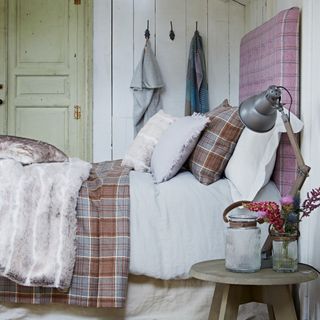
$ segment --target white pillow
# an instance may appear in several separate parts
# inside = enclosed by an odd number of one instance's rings
[[[276,153],[282,132],[286,132],[286,131],[279,112],[275,126],[271,131],[264,133],[256,133],[247,128],[244,129],[238,141],[233,154],[230,159],[225,169],[225,175],[231,182],[234,188],[231,188],[231,193],[233,201],[244,200],[252,201],[261,188],[269,181],[274,168],[276,157]],[[291,124],[295,133],[300,132],[303,127],[303,123],[295,115],[291,114],[290,119]]]
[[[158,183],[168,180],[174,176],[178,172],[193,150],[201,133],[210,119],[202,115],[194,114],[195,115],[179,118],[170,126],[160,139],[158,144],[156,146],[151,159],[151,169],[155,182]]]
[[[170,125],[174,122],[176,118],[166,113],[162,110],[160,110],[152,117],[151,117],[137,135],[124,158],[122,162],[122,166],[128,166],[132,168],[137,171],[144,172],[150,171],[150,167],[151,157],[154,149],[160,138]]]

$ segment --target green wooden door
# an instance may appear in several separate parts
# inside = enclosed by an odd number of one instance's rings
[[[6,86],[5,88],[6,80],[6,57],[7,53],[6,48],[6,17],[5,12],[6,4],[5,0],[0,0],[0,134],[5,134],[6,132],[7,117],[6,100]]]
[[[13,135],[39,139],[50,143],[64,151],[70,156],[76,156],[87,160],[91,160],[91,133],[90,101],[87,77],[89,68],[88,69],[86,50],[89,44],[85,42],[87,34],[85,30],[86,25],[85,14],[88,7],[84,0],[79,4],[75,4],[74,0],[9,0],[7,4],[8,16],[7,59],[8,63],[7,72],[7,84],[8,134]],[[81,106],[81,116],[75,116],[75,106]]]

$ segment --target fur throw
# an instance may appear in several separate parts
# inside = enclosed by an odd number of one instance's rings
[[[0,175],[1,179],[0,188],[0,274],[22,285],[31,286],[55,287],[64,289],[70,286],[75,259],[76,215],[76,206],[78,193],[82,183],[88,177],[91,165],[78,159],[70,159],[71,162],[35,164],[24,166],[19,162],[11,159],[0,160]]]

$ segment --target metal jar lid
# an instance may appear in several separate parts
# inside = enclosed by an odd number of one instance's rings
[[[257,217],[255,214],[251,214],[243,213],[244,214],[239,214],[229,215],[229,226],[232,228],[251,228],[256,227],[257,223]]]

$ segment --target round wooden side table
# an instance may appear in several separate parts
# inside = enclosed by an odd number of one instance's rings
[[[291,285],[305,282],[313,280],[317,278],[317,272],[310,267],[305,265],[298,265],[298,272],[288,273],[284,273],[276,272],[271,269],[261,269],[260,271],[252,273],[241,273],[231,272],[225,269],[225,260],[212,260],[198,263],[192,266],[190,272],[190,276],[198,279],[217,283],[216,284],[208,320],[236,320],[238,312],[239,305],[250,302],[256,302],[268,304],[269,319],[284,320],[297,320],[297,318],[291,293]]]

